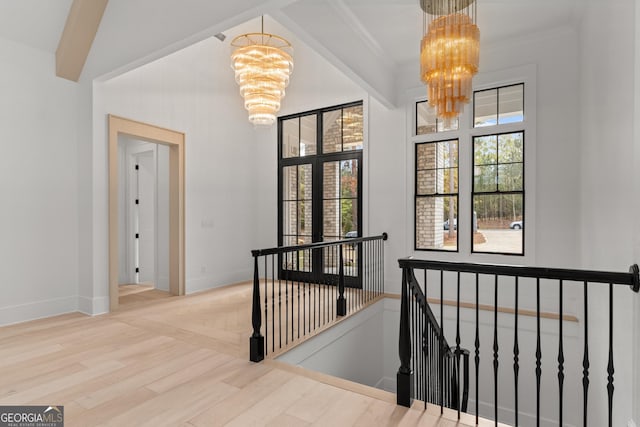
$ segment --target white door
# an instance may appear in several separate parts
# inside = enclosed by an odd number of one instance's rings
[[[155,283],[155,251],[156,247],[155,236],[155,219],[156,215],[155,210],[155,160],[153,151],[147,151],[135,155],[137,167],[137,189],[134,220],[136,224],[137,242],[137,283]]]

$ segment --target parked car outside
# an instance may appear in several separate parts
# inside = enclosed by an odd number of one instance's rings
[[[444,231],[445,230],[449,230],[449,220],[447,219],[443,224]],[[457,230],[457,218],[454,218],[454,230]]]
[[[345,238],[356,238],[358,237],[358,233],[355,229],[354,231],[350,231],[345,234]]]
[[[511,223],[509,227],[512,229],[519,230],[523,228],[523,220],[519,220],[521,221],[517,221],[511,222]]]

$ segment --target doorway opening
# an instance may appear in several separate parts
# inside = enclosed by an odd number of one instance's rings
[[[147,124],[109,115],[109,283],[110,311],[115,311],[123,302],[162,298],[166,295],[185,295],[184,278],[184,134]]]
[[[169,146],[143,141],[120,134],[118,140],[119,182],[119,228],[119,273],[118,278],[119,304],[123,305],[169,297]]]

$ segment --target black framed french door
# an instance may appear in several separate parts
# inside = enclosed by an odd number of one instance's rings
[[[362,142],[345,133],[347,122],[346,117],[359,117],[359,126],[362,126],[362,103],[354,103],[281,118],[278,123],[279,147],[278,189],[278,246],[291,246],[340,240],[351,237],[359,237],[362,229]],[[280,260],[280,278],[321,283],[337,283],[340,255],[335,248],[321,248],[310,251],[300,251]],[[360,245],[343,245],[342,252],[343,268],[346,286],[359,287],[361,274]]]

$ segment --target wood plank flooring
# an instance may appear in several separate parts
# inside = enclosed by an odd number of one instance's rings
[[[410,409],[396,406],[394,394],[273,361],[255,364],[248,361],[248,338],[250,334],[251,284],[242,284],[184,297],[161,298],[124,307],[116,313],[95,317],[71,314],[0,328],[0,405],[29,404],[64,405],[66,426],[178,426],[182,427],[213,426],[303,426],[307,425],[348,426],[457,426],[474,425],[470,418],[458,424],[452,412],[446,411],[443,417],[435,407],[424,412],[419,404]]]

